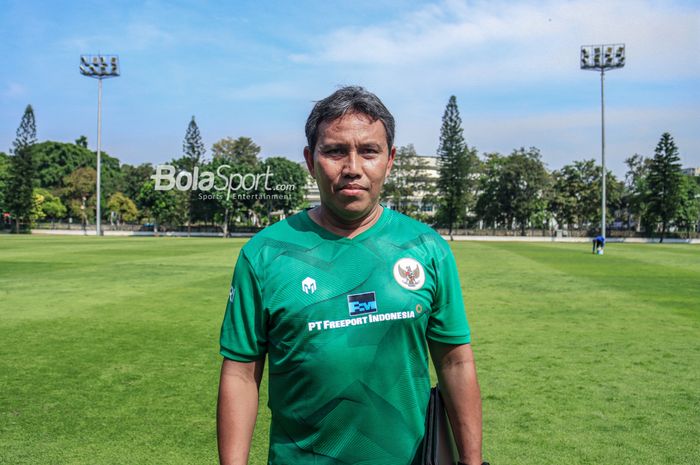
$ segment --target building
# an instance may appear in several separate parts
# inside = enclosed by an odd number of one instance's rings
[[[437,212],[437,205],[430,199],[425,199],[432,192],[434,195],[437,191],[437,185],[439,177],[438,157],[430,156],[417,155],[415,161],[410,161],[420,168],[415,169],[411,169],[410,177],[416,179],[416,184],[420,186],[418,189],[414,190],[408,198],[402,200],[403,206],[410,205],[425,215],[432,216]],[[387,199],[386,203],[389,208],[395,207],[392,203],[392,199]]]
[[[683,174],[684,174],[688,176],[700,176],[700,167],[697,167],[693,168],[685,168],[682,170]]]

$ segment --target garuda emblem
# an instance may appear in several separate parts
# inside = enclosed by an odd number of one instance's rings
[[[398,268],[400,277],[404,279],[404,283],[411,287],[417,286],[417,281],[421,274],[420,266],[416,266],[413,270],[409,265],[404,268],[399,265]]]
[[[425,273],[422,265],[416,259],[405,257],[407,258],[402,258],[395,263],[393,270],[394,277],[397,283],[406,289],[411,290],[416,290],[421,289],[425,281]]]

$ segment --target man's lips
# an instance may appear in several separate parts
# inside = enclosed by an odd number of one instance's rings
[[[351,195],[357,195],[364,191],[368,190],[368,188],[358,184],[347,184],[349,185],[342,186],[339,190],[339,192],[343,192],[344,194]]]

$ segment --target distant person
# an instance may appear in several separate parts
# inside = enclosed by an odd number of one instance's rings
[[[430,387],[428,356],[432,356],[459,450],[460,464],[477,465],[482,463],[482,419],[480,393],[457,269],[449,246],[433,229],[379,204],[380,191],[394,160],[394,118],[375,95],[359,87],[345,87],[316,103],[306,123],[305,163],[320,188],[321,206],[300,212],[261,231],[242,248],[235,269],[221,331],[220,352],[224,358],[221,372],[217,421],[220,463],[224,465],[246,465],[258,409],[258,393],[266,357],[269,365],[269,404],[271,419],[268,465],[322,465],[355,464],[410,465],[419,463]]]
[[[605,239],[606,238],[601,235],[597,235],[593,240],[593,254],[603,254],[603,250],[605,245]]]

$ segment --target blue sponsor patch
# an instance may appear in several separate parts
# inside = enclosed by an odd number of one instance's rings
[[[354,316],[377,312],[378,311],[375,293],[374,291],[365,293],[350,295],[347,296],[349,312],[349,316]]]

